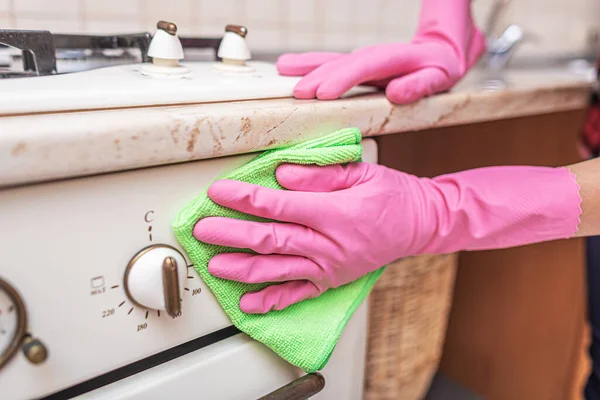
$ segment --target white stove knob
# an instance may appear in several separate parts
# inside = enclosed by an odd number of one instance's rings
[[[180,41],[177,36],[177,27],[174,23],[163,21],[159,21],[157,24],[157,30],[150,43],[148,51],[148,55],[154,59],[165,60],[180,60],[184,58],[184,52]]]
[[[160,20],[157,24],[157,30],[150,43],[147,56],[152,57],[152,64],[147,64],[142,67],[143,71],[149,74],[158,75],[179,75],[189,73],[189,69],[180,65],[178,61],[184,58],[184,53],[183,48],[177,34],[177,26],[173,23]]]
[[[251,59],[250,51],[245,38],[248,32],[246,27],[235,25],[227,25],[225,29],[225,33],[222,40],[217,54],[225,64],[235,64],[244,65],[246,61]]]
[[[178,250],[168,245],[158,244],[146,248],[137,253],[129,263],[126,269],[124,279],[124,287],[128,297],[135,304],[142,307],[155,310],[165,310],[170,316],[177,316],[181,311],[181,294],[187,274],[187,267],[185,259]]]

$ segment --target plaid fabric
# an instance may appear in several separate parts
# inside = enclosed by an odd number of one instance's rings
[[[591,154],[592,157],[597,157],[600,153],[600,106],[599,93],[595,92],[592,96],[591,102],[582,134],[582,143]],[[598,58],[597,67],[598,79],[600,82],[600,55]]]

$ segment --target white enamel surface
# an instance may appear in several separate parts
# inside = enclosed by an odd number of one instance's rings
[[[172,35],[160,29],[157,30],[150,43],[148,50],[148,56],[155,58],[169,59],[176,60],[180,60],[184,58],[184,52],[180,41],[176,35]]]
[[[168,257],[175,259],[177,266],[179,286],[180,293],[184,292],[184,283],[187,278],[187,265],[185,260],[179,252],[169,248],[159,247],[146,252],[134,262],[129,271],[128,282],[128,287],[129,293],[137,303],[147,308],[155,310],[164,310],[166,307],[164,293],[163,270],[163,262]]]
[[[251,59],[251,54],[245,38],[233,32],[226,32],[223,37],[219,48],[217,53],[218,57],[230,59],[235,60],[246,61]]]
[[[255,155],[244,155],[63,181],[0,190],[0,243],[8,244],[2,248],[2,276],[20,292],[28,310],[30,332],[47,346],[50,356],[44,363],[35,366],[26,361],[21,351],[0,371],[0,391],[2,400],[25,400],[44,396],[231,325],[230,321],[192,267],[184,285],[181,317],[174,318],[136,306],[127,299],[123,284],[125,268],[134,255],[150,244],[168,244],[182,251],[172,232],[171,224],[179,210],[208,186],[214,179],[252,159]],[[335,398],[342,398],[362,387],[367,316],[365,310],[343,334],[355,339],[340,344],[326,369],[330,377],[328,385]],[[219,379],[199,373],[192,375],[194,388],[218,386],[222,397],[200,396],[194,392],[193,398],[228,399],[227,393],[240,393],[241,388],[230,384],[228,374],[221,374]],[[186,371],[171,368],[160,378],[178,383],[170,386],[175,396],[156,397],[146,391],[149,398],[187,398],[191,386],[181,384],[178,375]],[[276,382],[265,375],[249,386],[267,393],[284,380],[279,374]],[[281,363],[263,348],[258,356],[269,358],[270,368],[278,370]],[[365,141],[365,160],[376,160],[376,146]],[[244,364],[236,368],[254,373],[253,357],[240,357]],[[234,369],[230,359],[224,358],[219,371]],[[290,377],[297,372],[291,368],[283,375]],[[133,385],[130,390],[138,391],[144,389]],[[22,268],[25,254],[28,268]],[[209,363],[209,370],[217,367]]]
[[[378,160],[377,155],[378,157],[378,152],[377,141],[370,139],[365,139],[362,141],[363,153],[362,158],[363,162],[374,164],[377,164]]]
[[[213,67],[221,71],[241,74],[249,74],[255,72],[255,68],[250,65],[244,64],[245,65],[235,64],[219,63],[215,63]]]
[[[190,72],[190,69],[186,67],[179,65],[168,66],[152,64],[147,63],[141,66],[141,72],[155,78],[161,78],[167,76],[179,76],[191,73]]]
[[[191,62],[181,64],[190,70],[189,74],[168,76],[149,75],[144,72],[144,64],[137,64],[110,67],[70,74],[32,78],[8,79],[0,80],[0,116],[4,114],[13,114],[128,107],[182,104],[187,103],[203,103],[255,99],[265,99],[292,96],[294,87],[299,78],[279,76],[273,64],[254,62],[250,64],[256,71],[252,74],[224,71],[214,67],[214,62]]]
[[[292,367],[260,343],[253,341],[245,335],[238,335],[138,374],[79,397],[90,400],[208,399],[223,400],[255,400],[302,376],[302,372]],[[309,400],[361,400],[363,396],[364,359],[366,352],[366,328],[368,303],[365,301],[351,318],[328,364],[321,372],[325,379],[326,385],[322,391]]]

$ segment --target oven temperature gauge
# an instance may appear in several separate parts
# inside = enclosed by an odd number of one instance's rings
[[[177,249],[165,244],[158,244],[144,248],[133,257],[126,268],[124,279],[124,288],[129,299],[136,305],[149,309],[160,311],[164,310],[172,317],[178,316],[181,312],[182,293],[187,273],[187,265],[183,256]]]
[[[23,353],[29,362],[34,364],[38,364],[44,361],[47,357],[47,348],[37,339],[32,338],[26,331],[27,320],[26,309],[23,301],[18,292],[7,282],[0,278],[0,369],[12,358],[21,346]]]
[[[0,279],[0,368],[6,364],[17,351],[25,335],[26,319],[26,312],[24,304],[20,296],[16,290],[4,280]]]

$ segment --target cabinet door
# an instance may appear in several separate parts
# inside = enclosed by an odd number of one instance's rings
[[[460,255],[454,298],[441,365],[442,372],[489,400],[556,399],[580,398],[581,383],[587,372],[584,355],[585,293],[583,241],[574,239],[498,251],[464,253]],[[583,119],[583,111],[576,111],[401,134],[379,139],[380,163],[401,170],[423,176],[430,176],[477,167],[508,164],[558,166],[580,161],[574,145]]]

